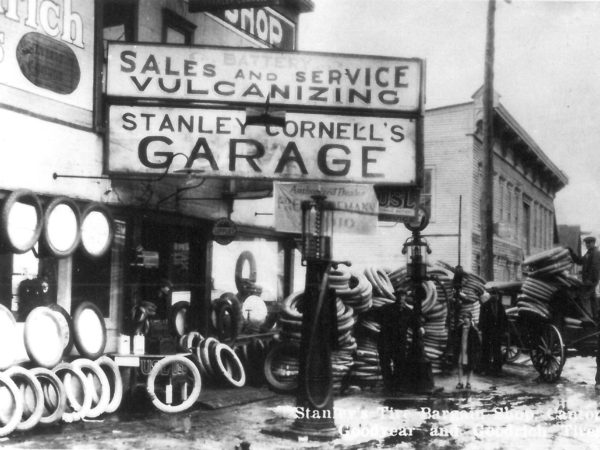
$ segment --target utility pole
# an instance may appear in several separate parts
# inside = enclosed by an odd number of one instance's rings
[[[493,192],[494,172],[493,157],[494,125],[493,121],[494,109],[493,105],[494,99],[493,77],[494,55],[494,44],[496,0],[488,0],[487,26],[484,77],[483,104],[483,158],[482,162],[483,180],[480,203],[481,241],[481,261],[482,277],[487,281],[492,281],[494,277],[493,264],[494,259],[493,242]]]

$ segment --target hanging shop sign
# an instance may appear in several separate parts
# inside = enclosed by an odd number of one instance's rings
[[[419,189],[412,187],[402,187],[380,186],[375,186],[375,191],[379,206],[379,220],[383,221],[398,222],[410,222],[416,218],[419,204]]]
[[[54,106],[54,101],[89,111],[93,110],[94,58],[94,3],[87,0],[37,0],[15,1],[0,1],[0,90],[4,102],[9,102],[14,106],[30,109],[32,98],[27,93],[49,100],[45,108],[38,105],[37,112],[42,113],[46,110],[57,111],[57,118],[79,121],[76,114]]]
[[[213,238],[218,244],[223,245],[227,245],[231,243],[237,236],[237,227],[235,223],[231,220],[227,218],[220,218],[214,223],[212,231]]]
[[[325,198],[336,206],[333,215],[334,232],[350,234],[374,234],[377,226],[378,204],[372,185],[360,184],[328,183],[324,184],[314,183],[284,183],[276,182],[274,186],[273,196],[274,200],[275,229],[284,232],[300,233],[302,229],[302,218],[301,203],[305,200],[310,200],[312,196],[319,194],[327,197]]]
[[[287,52],[259,49],[234,49],[111,42],[108,49],[107,92],[108,96],[231,103],[265,104],[268,96],[272,105],[292,105],[316,107],[382,110],[414,114],[423,111],[423,61],[416,58],[397,58],[317,53]]]
[[[278,5],[282,4],[282,0],[189,0],[189,12],[193,13],[198,12],[217,11],[233,9],[268,6]]]
[[[245,111],[210,109],[194,109],[111,105],[109,112],[109,146],[108,169],[110,173],[129,173],[162,174],[184,169],[202,169],[206,177],[238,177],[275,180],[336,181],[347,183],[369,183],[414,184],[416,179],[416,121],[412,119],[290,113],[286,115],[285,128],[245,126]]]
[[[296,24],[270,7],[262,8],[247,7],[240,9],[231,9],[216,11],[212,11],[210,15],[217,21],[233,31],[243,36],[248,37],[261,46],[283,50],[294,50],[296,39]]]

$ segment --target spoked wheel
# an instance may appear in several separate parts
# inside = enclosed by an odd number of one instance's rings
[[[513,362],[517,360],[521,354],[521,343],[519,337],[519,333],[514,323],[509,321],[507,329],[504,334],[501,349],[504,362]]]
[[[530,354],[532,363],[540,375],[541,379],[546,382],[554,382],[560,377],[565,361],[565,350],[560,331],[554,325],[548,324],[540,328],[540,333],[536,336],[532,337]]]

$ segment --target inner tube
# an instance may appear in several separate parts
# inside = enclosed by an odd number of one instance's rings
[[[106,325],[101,311],[94,303],[87,301],[83,301],[76,309],[73,315],[73,324],[75,345],[80,355],[88,359],[94,360],[98,358],[103,354],[107,339]]]
[[[216,368],[218,373],[231,385],[235,387],[243,387],[246,381],[246,377],[243,365],[238,357],[231,347],[221,343],[216,346],[215,350],[217,366]]]
[[[82,371],[78,368],[69,363],[59,363],[53,370],[63,384],[65,389],[67,401],[67,406],[62,416],[62,420],[68,423],[76,421],[86,417],[92,405],[92,387],[90,382]]]
[[[248,285],[254,285],[257,280],[257,272],[256,261],[254,255],[249,251],[243,251],[239,256],[236,262],[235,273],[235,281],[236,287],[240,293],[244,293],[248,289]],[[249,267],[249,274],[248,278],[243,278],[243,270],[246,263],[248,263]]]
[[[23,189],[17,190],[8,195],[4,200],[0,214],[0,232],[2,240],[2,249],[19,254],[27,253],[35,244],[39,239],[42,231],[43,223],[43,209],[40,200],[32,191]],[[12,228],[11,220],[11,213],[16,203],[24,203],[31,206],[35,209],[37,219],[35,228],[27,241],[23,242],[16,242],[13,236],[9,236]]]
[[[83,358],[73,360],[71,364],[75,367],[80,369],[88,379],[91,389],[90,394],[92,397],[92,405],[85,417],[94,418],[98,417],[105,412],[110,400],[110,390],[108,378],[98,364],[91,360]]]
[[[73,321],[71,317],[63,307],[55,303],[51,303],[46,306],[56,313],[58,320],[60,324],[64,343],[63,355],[69,355],[74,345],[73,330]]]
[[[5,415],[5,410],[0,408],[0,437],[6,436],[16,429],[21,421],[24,407],[23,403],[23,399],[19,389],[13,380],[8,376],[0,372],[0,387],[6,388],[12,399],[11,401],[12,405],[9,406],[5,400],[0,406],[3,408],[9,407],[8,415]]]
[[[39,423],[44,411],[44,396],[41,385],[36,376],[26,369],[20,366],[12,366],[3,373],[11,378],[19,388],[23,401],[23,411],[20,422],[17,426],[17,430],[29,430]],[[34,403],[31,406],[30,402]]]
[[[188,359],[182,356],[176,355],[168,356],[158,361],[154,366],[148,376],[147,383],[147,391],[155,407],[161,411],[169,413],[174,413],[184,411],[191,407],[199,398],[201,389],[201,379],[200,374],[196,366]],[[169,404],[159,399],[155,393],[155,379],[162,371],[166,367],[177,363],[183,365],[192,376],[193,389],[180,404],[176,405]],[[169,382],[172,381],[172,375],[169,375]],[[171,384],[166,385],[171,387]]]
[[[43,414],[39,421],[40,423],[47,424],[53,423],[59,421],[62,417],[67,406],[67,400],[65,388],[62,382],[54,372],[46,368],[37,367],[29,370],[38,380],[42,387],[44,395],[44,409]]]
[[[105,413],[113,413],[118,409],[121,403],[123,395],[123,383],[120,371],[118,365],[110,357],[103,355],[95,361],[104,372],[108,380],[110,392],[110,399],[105,408]]]

